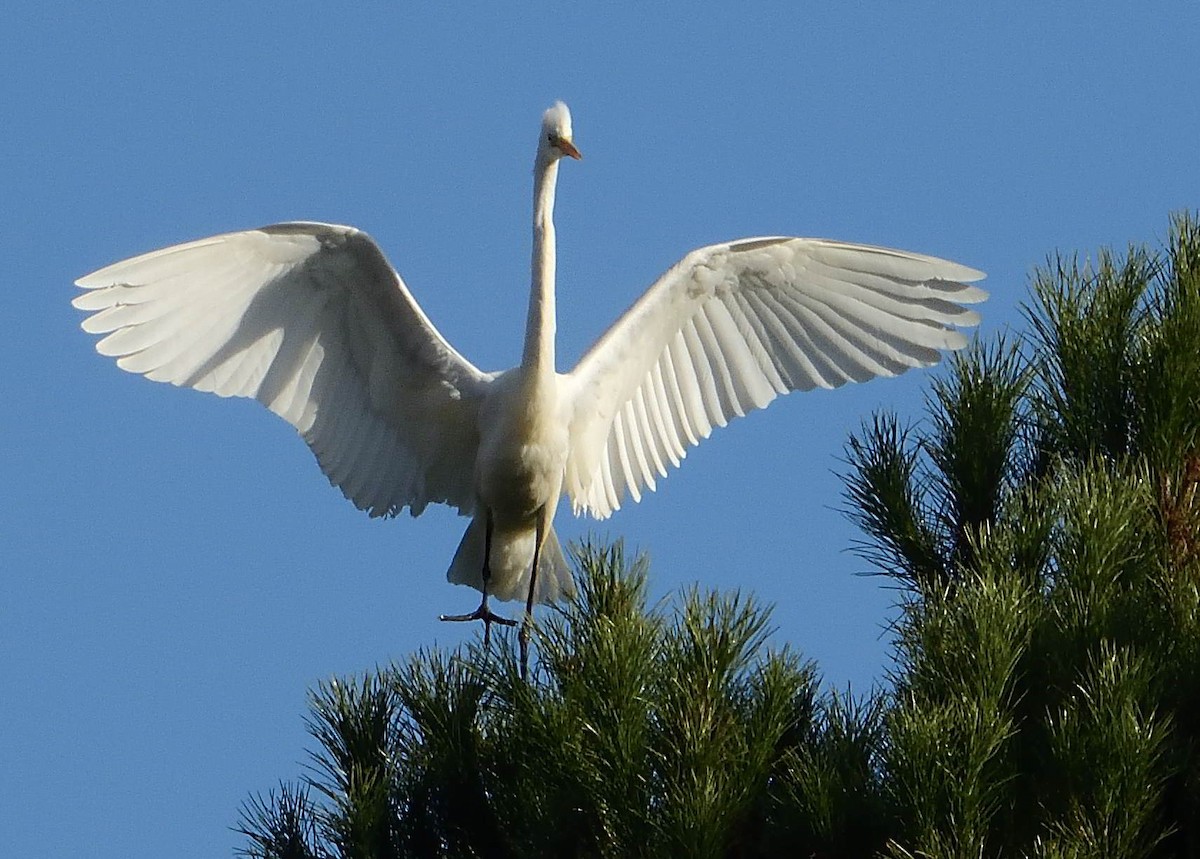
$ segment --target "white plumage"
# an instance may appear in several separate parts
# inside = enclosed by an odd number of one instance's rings
[[[956,304],[983,301],[987,293],[963,283],[982,278],[982,273],[954,263],[901,251],[815,239],[772,237],[746,240],[696,249],[670,270],[594,345],[568,377],[573,408],[566,488],[576,512],[605,518],[618,508],[626,492],[636,501],[686,455],[686,450],[735,417],[765,406],[781,394],[899,374],[910,368],[937,364],[941,349],[961,349],[967,338],[949,326],[977,325],[979,315]]]
[[[987,293],[968,285],[983,273],[945,260],[895,250],[816,239],[778,237],[754,238],[697,249],[668,271],[623,315],[567,375],[554,370],[554,237],[552,215],[559,158],[576,156],[567,108],[559,102],[544,116],[535,169],[534,263],[528,327],[522,363],[503,373],[482,372],[441,337],[371,238],[354,228],[320,223],[288,223],[202,239],[118,262],[80,279],[75,306],[90,313],[82,328],[103,336],[96,348],[124,369],[152,379],[229,396],[253,397],[294,426],[313,450],[325,474],[360,508],[377,517],[444,502],[473,517],[447,577],[486,591],[477,617],[493,621],[486,595],[548,602],[572,594],[571,578],[550,521],[564,491],[577,513],[606,518],[628,497],[636,501],[714,429],[790,391],[829,388],[937,363],[941,350],[959,349],[967,340],[956,328],[978,324],[978,314],[960,305],[983,301]],[[490,531],[489,578],[484,589],[485,548]]]

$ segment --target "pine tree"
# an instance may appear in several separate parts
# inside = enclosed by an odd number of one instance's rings
[[[474,645],[455,653],[421,652],[408,662],[350,682],[325,683],[312,696],[310,730],[318,742],[316,774],[307,785],[252,799],[244,807],[241,829],[251,840],[245,855],[257,857],[541,856],[777,856],[801,847],[805,855],[861,855],[882,845],[887,817],[877,776],[879,707],[819,696],[815,670],[788,650],[766,648],[769,613],[744,596],[690,591],[675,605],[647,606],[645,558],[626,562],[620,544],[603,549],[586,543],[576,552],[583,586],[578,600],[538,628],[538,662],[529,682],[522,681],[510,635],[487,652]]]
[[[875,563],[904,587],[893,695],[886,714],[883,779],[899,824],[888,849],[895,856],[1200,856],[1200,569],[1196,547],[1200,454],[1200,229],[1191,217],[1179,217],[1165,252],[1101,253],[1095,266],[1055,257],[1035,275],[1028,341],[975,348],[955,360],[951,376],[935,385],[924,427],[902,428],[893,416],[880,416],[849,444],[849,497]]]

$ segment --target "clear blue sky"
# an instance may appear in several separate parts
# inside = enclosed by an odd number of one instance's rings
[[[438,12],[396,11],[401,4],[111,4],[19,4],[0,21],[0,195],[6,335],[0,342],[0,856],[204,858],[231,854],[238,803],[303,771],[305,691],[319,679],[361,672],[430,645],[453,645],[469,632],[437,623],[438,612],[471,610],[477,597],[442,578],[466,521],[436,509],[417,519],[370,521],[331,488],[292,429],[260,407],[145,382],[97,356],[71,305],[74,278],[119,258],[212,233],[298,218],[355,224],[373,233],[440,330],[478,366],[496,370],[516,363],[526,308],[532,154],[541,111],[559,97],[570,104],[584,161],[564,166],[558,195],[560,369],[565,369],[660,272],[695,245],[759,234],[813,235],[901,247],[954,259],[988,271],[985,337],[1018,325],[1029,272],[1051,252],[1162,239],[1170,212],[1200,205],[1199,15],[1195,3],[1077,4],[821,4],[544,4],[504,13],[438,4]],[[651,554],[656,595],[690,584],[751,590],[776,608],[777,637],[817,660],[829,684],[866,691],[890,665],[885,629],[894,595],[848,550],[857,534],[840,514],[839,458],[847,436],[876,407],[918,417],[929,373],[826,393],[794,395],[714,435],[650,497],[597,527],[559,512],[562,536],[618,535]]]

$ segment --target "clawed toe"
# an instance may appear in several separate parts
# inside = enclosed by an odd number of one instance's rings
[[[440,615],[438,620],[449,622],[468,622],[478,620],[482,620],[486,625],[494,622],[507,626],[516,626],[519,622],[496,614],[486,607],[481,607],[472,613],[460,615]]]
[[[490,632],[492,622],[511,627],[519,625],[517,621],[495,614],[484,602],[472,613],[460,615],[440,615],[438,620],[448,622],[467,622],[479,620],[484,623],[484,649],[488,648],[490,644]]]

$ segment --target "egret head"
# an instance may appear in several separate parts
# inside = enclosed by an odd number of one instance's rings
[[[558,101],[544,113],[539,148],[539,160],[543,158],[553,161],[565,155],[579,160],[582,156],[573,143],[570,111],[563,102]]]

